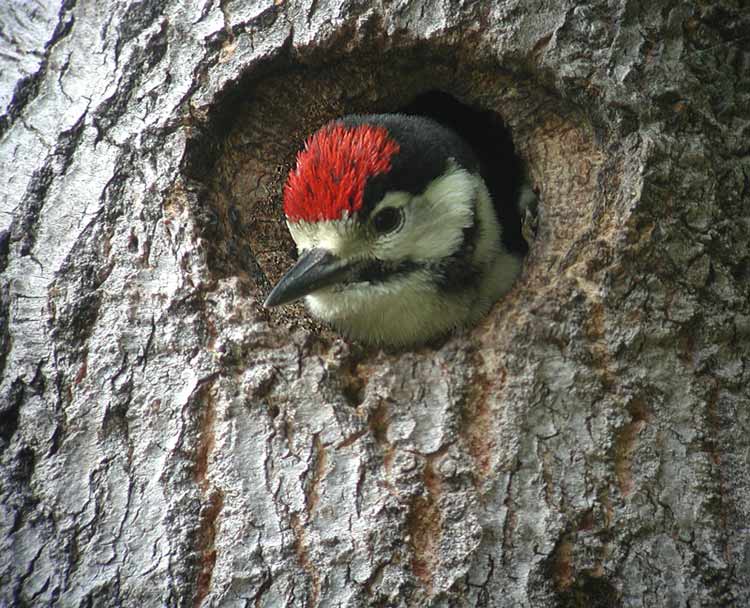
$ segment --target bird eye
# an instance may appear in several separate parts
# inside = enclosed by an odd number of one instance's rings
[[[378,212],[373,218],[373,225],[377,233],[384,234],[391,232],[400,227],[402,220],[402,212],[400,209],[393,207],[386,207]]]

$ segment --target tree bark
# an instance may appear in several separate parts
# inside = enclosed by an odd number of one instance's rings
[[[750,606],[750,36],[750,12],[740,3],[605,2],[577,3],[416,1],[354,3],[337,0],[242,2],[63,2],[54,7],[11,0],[0,7],[0,230],[0,604],[11,606]],[[269,316],[260,303],[293,254],[279,209],[282,180],[305,136],[326,120],[343,113],[400,110],[421,94],[443,90],[468,106],[499,113],[539,193],[538,225],[520,280],[478,327],[428,347],[398,353],[363,348],[311,323],[300,308]]]

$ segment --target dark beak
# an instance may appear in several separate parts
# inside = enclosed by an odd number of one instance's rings
[[[295,264],[281,279],[272,290],[264,303],[264,307],[272,307],[290,303],[322,288],[341,282],[351,275],[353,268],[351,264],[341,260],[325,249],[312,249],[302,253]]]

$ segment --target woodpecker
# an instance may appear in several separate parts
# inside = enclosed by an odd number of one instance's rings
[[[283,206],[287,224],[300,256],[269,294],[265,307],[279,306],[303,298],[311,315],[358,341],[382,346],[405,347],[421,344],[478,321],[501,295],[510,289],[521,268],[520,257],[508,251],[501,242],[502,232],[487,188],[479,172],[479,162],[469,145],[456,133],[428,118],[397,114],[350,115],[328,123],[310,137],[296,159],[283,190]]]

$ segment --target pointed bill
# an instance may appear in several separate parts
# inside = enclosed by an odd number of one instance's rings
[[[295,264],[281,279],[273,289],[265,301],[264,306],[269,308],[293,302],[315,291],[341,282],[350,276],[353,266],[324,249],[316,248],[303,252]]]

